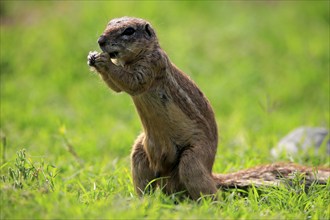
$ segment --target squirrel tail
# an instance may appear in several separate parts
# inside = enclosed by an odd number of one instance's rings
[[[305,186],[309,187],[312,183],[323,184],[327,184],[327,181],[330,180],[330,168],[321,167],[317,167],[313,168],[300,165],[292,163],[272,163],[274,164],[262,165],[232,173],[224,174],[213,174],[213,178],[216,183],[218,188],[245,188],[253,185],[257,187],[262,186],[277,186],[283,183],[291,183],[293,179],[297,178],[297,175],[302,176],[301,180],[305,180]]]

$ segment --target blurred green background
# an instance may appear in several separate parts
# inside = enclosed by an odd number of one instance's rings
[[[126,15],[145,18],[150,21],[156,30],[162,46],[174,63],[192,77],[209,98],[215,110],[221,136],[220,151],[230,147],[251,147],[262,143],[260,147],[269,149],[282,136],[295,127],[303,125],[318,126],[327,126],[329,121],[329,1],[304,2],[228,2],[224,1],[196,2],[149,1],[145,2],[125,1],[54,1],[50,2],[14,1],[1,1],[1,130],[8,140],[8,153],[11,154],[21,147],[30,148],[38,155],[45,155],[56,158],[58,154],[63,155],[63,149],[57,138],[59,128],[65,126],[68,134],[81,156],[90,159],[89,155],[94,154],[93,161],[101,157],[124,156],[129,154],[131,145],[135,137],[140,131],[140,124],[129,96],[111,94],[103,83],[91,72],[86,64],[86,56],[90,50],[99,50],[96,41],[110,19]]]
[[[98,50],[97,40],[110,19],[123,16],[140,17],[149,20],[157,32],[161,45],[173,62],[196,82],[212,103],[218,124],[220,137],[218,153],[214,169],[218,172],[227,172],[261,163],[273,162],[269,152],[279,139],[291,130],[301,125],[329,127],[329,1],[160,1],[0,1],[1,29],[0,55],[1,85],[1,112],[2,162],[14,160],[16,151],[25,147],[33,159],[40,158],[62,169],[60,178],[64,179],[74,174],[80,165],[68,150],[68,141],[90,174],[96,176],[102,173],[112,174],[110,168],[119,159],[119,165],[129,170],[129,156],[132,143],[141,130],[140,122],[129,95],[112,93],[99,78],[88,69],[86,57],[89,51]],[[319,155],[312,160],[296,159],[296,161],[316,165],[330,165],[326,155]],[[1,173],[6,173],[7,165],[2,167]]]

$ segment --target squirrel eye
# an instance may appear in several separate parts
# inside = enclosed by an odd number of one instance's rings
[[[131,35],[135,33],[135,30],[131,27],[127,27],[129,28],[126,28],[122,34],[123,35],[127,35],[127,36]]]

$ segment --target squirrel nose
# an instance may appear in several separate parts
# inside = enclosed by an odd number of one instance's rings
[[[105,46],[106,42],[106,37],[103,35],[101,35],[98,40],[98,43],[100,47]]]

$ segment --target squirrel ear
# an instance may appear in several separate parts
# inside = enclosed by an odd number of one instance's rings
[[[150,38],[153,36],[153,31],[149,24],[147,23],[145,26],[145,31],[149,39]]]

